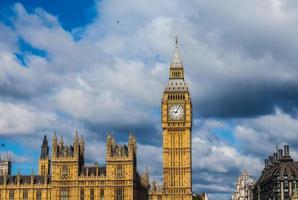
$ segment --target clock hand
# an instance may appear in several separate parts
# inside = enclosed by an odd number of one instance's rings
[[[177,114],[180,107],[180,106],[179,104],[178,108],[177,108],[175,113]]]

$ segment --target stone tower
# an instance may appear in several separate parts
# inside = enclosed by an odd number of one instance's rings
[[[182,61],[179,54],[177,36],[176,38],[176,46],[173,60],[170,66],[169,77],[169,81],[164,91],[162,99],[162,117],[163,139],[163,200],[192,200],[192,159],[191,146],[192,124],[192,106],[191,99],[187,84],[184,78],[184,70]]]
[[[11,160],[9,156],[7,155],[6,159],[1,159],[1,156],[0,159],[0,176],[3,175],[11,175]]]
[[[137,188],[136,181],[135,181],[138,177],[137,169],[136,150],[137,146],[136,145],[136,140],[134,136],[130,135],[129,138],[128,145],[121,144],[117,144],[114,138],[109,134],[108,134],[106,146],[106,170],[107,176],[106,178],[112,182],[110,186],[114,187],[114,192],[110,192],[107,197],[107,199],[119,199],[123,200],[138,199],[148,199],[147,195],[143,196],[138,192],[142,189],[138,188],[136,191],[134,188]],[[141,175],[140,179],[142,185],[149,187],[144,179],[143,184],[143,177]]]
[[[70,182],[74,182],[78,179],[83,167],[84,163],[84,141],[83,136],[79,139],[78,133],[76,131],[72,146],[64,143],[62,135],[58,143],[58,141],[55,133],[52,140],[52,164],[51,162],[52,174],[51,179],[52,183],[56,185],[56,187],[52,188],[52,192],[51,197],[53,199],[58,199],[63,196],[77,196],[79,192],[78,190],[72,190],[66,186]]]
[[[38,165],[38,169],[39,175],[49,175],[50,173],[50,163],[49,152],[49,148],[48,143],[47,136],[44,136],[43,141],[41,148],[41,151]]]
[[[232,200],[252,200],[252,191],[254,182],[250,174],[245,170],[243,170],[243,171],[239,177],[236,184],[236,190],[233,194],[232,196]]]

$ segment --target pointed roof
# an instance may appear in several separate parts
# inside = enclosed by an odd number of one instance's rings
[[[183,66],[182,59],[180,57],[178,45],[178,38],[176,35],[175,42],[175,46],[176,44],[174,56],[170,67],[173,68],[182,68]]]
[[[76,141],[79,141],[78,131],[76,129],[75,134],[74,140]]]
[[[60,137],[60,145],[63,145],[64,144],[62,134]]]
[[[55,142],[57,142],[57,137],[56,132],[55,130],[53,136],[52,140]]]
[[[43,146],[47,146],[48,144],[47,137],[48,136],[44,135],[43,142]]]

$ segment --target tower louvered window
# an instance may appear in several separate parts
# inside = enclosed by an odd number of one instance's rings
[[[90,200],[94,200],[94,189],[91,189],[90,192]]]
[[[100,192],[100,200],[104,200],[104,189],[101,189]]]
[[[84,189],[82,187],[80,190],[80,200],[84,200]]]
[[[61,195],[61,200],[69,200],[68,188],[67,190],[67,188],[63,188],[61,191],[60,197]]]
[[[116,196],[115,200],[123,200],[124,198],[124,191],[122,187],[118,187],[117,189],[116,187],[116,193],[115,198]]]
[[[28,190],[24,190],[23,193],[23,200],[28,200]]]
[[[11,190],[9,192],[9,200],[14,200],[14,192],[15,191]]]
[[[42,198],[42,194],[40,190],[39,189],[36,193],[36,200],[41,200]]]

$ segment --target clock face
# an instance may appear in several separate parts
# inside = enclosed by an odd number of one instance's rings
[[[170,118],[174,120],[178,120],[182,118],[184,115],[184,110],[183,105],[172,105],[169,109],[169,114]]]

